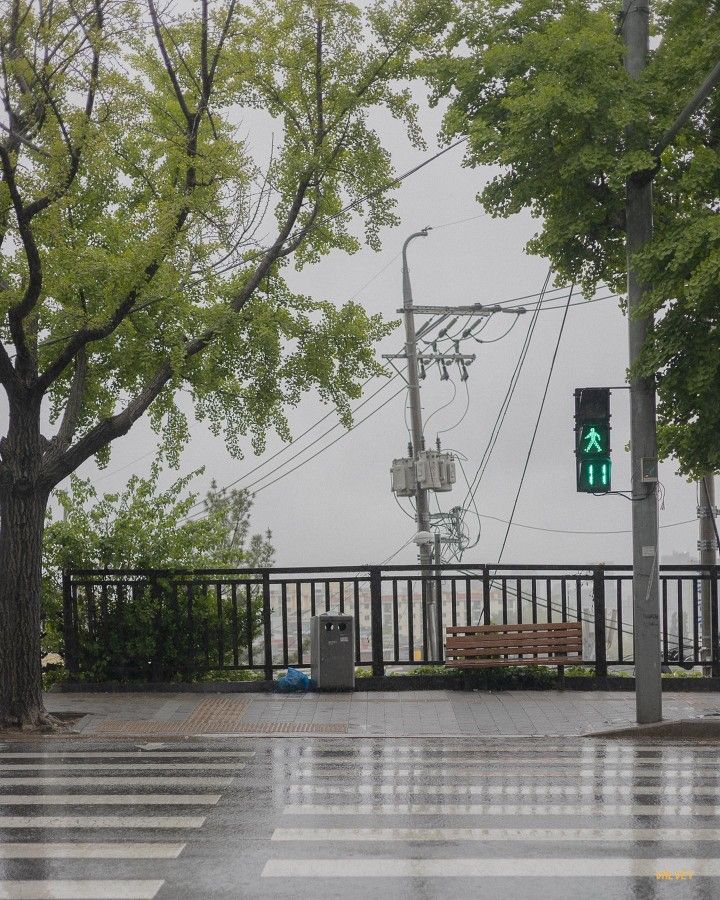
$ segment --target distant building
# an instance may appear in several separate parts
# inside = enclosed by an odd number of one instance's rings
[[[661,556],[661,565],[695,565],[699,563],[699,560],[696,554],[692,554],[688,552],[675,550],[670,553]]]

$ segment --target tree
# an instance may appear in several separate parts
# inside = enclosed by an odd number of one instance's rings
[[[542,223],[527,248],[550,259],[560,280],[577,281],[590,295],[601,281],[622,292],[626,276],[624,202],[626,178],[654,178],[655,239],[636,261],[649,287],[642,312],[659,314],[640,361],[639,374],[657,377],[660,453],[677,458],[680,471],[692,477],[720,468],[720,411],[717,401],[720,384],[720,218],[720,92],[715,91],[660,157],[636,148],[644,142],[654,147],[717,61],[720,44],[719,4],[682,0],[657,0],[652,4],[656,42],[641,81],[633,83],[624,71],[619,2],[604,0],[521,0],[510,4],[496,0],[459,0],[451,5],[450,25],[420,68],[433,87],[433,101],[450,98],[444,129],[448,138],[460,133],[469,135],[468,164],[501,167],[479,197],[488,213],[506,217],[527,208]],[[642,123],[631,142],[628,125]]]
[[[337,247],[352,253],[361,243],[351,230],[352,207],[362,213],[366,242],[377,248],[379,228],[395,222],[387,189],[393,183],[390,157],[368,122],[369,112],[382,107],[404,122],[414,145],[421,142],[409,93],[395,86],[410,70],[413,47],[429,40],[432,4],[371,5],[364,14],[344,0],[260,0],[245,8],[233,0],[205,0],[172,17],[153,0],[9,0],[0,11],[0,91],[3,113],[0,141],[0,382],[7,398],[8,424],[0,448],[0,723],[33,727],[44,720],[40,689],[40,590],[42,533],[49,492],[91,457],[106,461],[111,444],[145,414],[163,439],[165,456],[174,463],[189,427],[176,397],[182,387],[190,395],[196,415],[224,434],[230,451],[239,455],[246,434],[259,450],[269,427],[288,437],[283,410],[313,388],[349,421],[349,400],[359,396],[362,379],[380,370],[371,347],[388,329],[352,302],[340,308],[292,292],[282,276],[291,259],[301,267]],[[276,121],[282,132],[264,171],[253,157],[252,135],[241,118],[260,110]],[[45,410],[55,430],[49,438]]]
[[[71,476],[69,490],[56,492],[63,518],[53,521],[50,513],[43,540],[43,652],[63,653],[62,622],[62,574],[66,569],[208,569],[270,566],[274,556],[271,532],[250,534],[251,494],[245,490],[219,491],[213,481],[200,514],[190,515],[197,495],[185,493],[188,486],[202,469],[177,479],[163,491],[157,485],[162,470],[156,461],[148,478],[133,476],[124,491],[98,496],[90,481]],[[186,634],[176,634],[180,625],[172,609],[172,585],[160,578],[154,589],[134,593],[112,609],[113,629],[100,629],[94,641],[84,641],[80,672],[98,680],[107,680],[119,671],[127,675],[166,680],[192,668]],[[199,586],[195,596],[196,645],[191,651],[199,657],[204,613],[217,628],[215,588],[204,595]],[[252,607],[255,620],[246,628],[244,605],[240,610],[239,647],[247,634],[256,635],[260,628],[261,598],[256,596]]]

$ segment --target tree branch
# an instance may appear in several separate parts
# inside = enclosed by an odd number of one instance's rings
[[[132,426],[148,409],[174,375],[173,363],[166,357],[159,365],[155,373],[141,390],[122,411],[101,421],[78,441],[60,456],[43,462],[42,481],[49,490],[53,488],[85,461],[117,438],[127,433]],[[230,312],[240,312],[278,258],[302,208],[305,196],[311,180],[307,177],[300,182],[286,220],[274,243],[266,252],[251,277],[230,305]],[[187,362],[203,351],[220,332],[222,325],[218,324],[198,337],[187,342],[183,361]]]
[[[37,382],[37,390],[42,393],[57,379],[79,351],[86,347],[89,343],[109,337],[132,312],[139,297],[140,289],[136,287],[128,293],[105,322],[93,328],[83,327],[69,337],[68,342],[56,358],[40,376]],[[185,134],[185,148],[190,161],[185,174],[185,190],[189,195],[197,186],[194,159],[197,154],[197,138],[203,114],[208,108],[214,84],[214,68],[212,78],[207,77],[207,47],[203,53],[203,73],[201,89],[196,113],[191,114],[183,98],[184,112],[187,122]],[[149,1],[156,37],[165,65],[166,71],[176,93],[182,94],[177,75],[163,40],[154,0]],[[189,214],[189,207],[186,202],[178,213],[167,242],[163,242],[163,246],[171,245],[182,230]],[[162,262],[162,258],[156,258],[144,270],[144,285],[148,284],[154,278]],[[204,6],[203,26],[203,43],[207,44],[207,6]]]
[[[159,18],[154,0],[148,0],[148,5],[155,35],[165,68],[172,85],[173,91],[184,116],[188,122],[192,121],[193,115],[187,106],[182,89],[179,83],[176,72],[171,60],[165,43],[162,34]]]
[[[3,179],[8,188],[18,225],[18,229],[28,265],[28,283],[22,300],[8,310],[8,319],[11,336],[16,347],[18,369],[26,370],[30,360],[26,337],[21,321],[34,307],[40,295],[42,284],[42,270],[39,252],[16,184],[14,168],[7,150],[0,144],[0,162],[3,172]]]
[[[0,382],[7,390],[11,391],[17,382],[16,374],[9,356],[3,344],[0,342]]]
[[[315,75],[316,108],[317,126],[315,142],[317,148],[321,147],[325,134],[324,127],[322,70],[323,48],[323,20],[319,17],[316,22],[316,42]]]
[[[75,434],[82,409],[87,381],[87,354],[82,350],[77,356],[75,362],[75,367],[66,405],[58,432],[50,443],[50,457],[68,448]]]

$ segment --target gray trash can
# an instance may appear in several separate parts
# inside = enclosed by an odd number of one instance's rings
[[[325,613],[311,618],[311,675],[319,690],[349,691],[354,689],[354,621],[353,616]]]

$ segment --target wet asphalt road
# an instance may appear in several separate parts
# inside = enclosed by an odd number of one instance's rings
[[[180,900],[202,898],[498,898],[696,898],[720,898],[720,747],[704,746],[606,744],[574,740],[467,740],[307,738],[195,738],[165,741],[53,740],[0,744],[0,898],[149,898]]]

